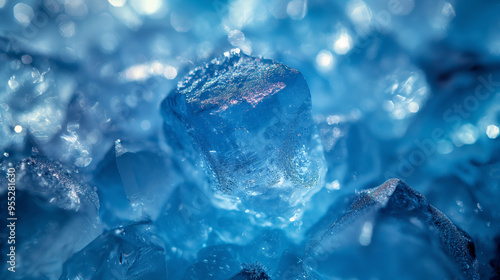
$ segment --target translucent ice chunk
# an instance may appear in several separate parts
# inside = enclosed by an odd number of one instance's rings
[[[217,183],[217,189],[223,196],[232,198],[240,210],[248,210],[270,220],[276,225],[287,223],[299,212],[300,204],[319,189],[325,169],[323,153],[311,116],[311,101],[308,87],[301,73],[287,66],[271,60],[251,57],[241,54],[237,50],[215,59],[209,63],[192,71],[163,102],[162,109],[167,127],[181,122],[205,159],[211,175]]]
[[[66,279],[166,279],[167,273],[166,274],[165,251],[164,246],[155,236],[151,231],[150,225],[146,224],[140,224],[126,227],[113,229],[105,232],[98,237],[82,250],[74,254],[64,265],[63,273],[60,278],[61,280]]]
[[[131,143],[127,141],[117,140],[104,159],[99,165],[95,173],[95,179],[98,186],[103,208],[101,212],[104,222],[113,225],[127,219],[149,219],[156,220],[164,204],[181,181],[180,172],[172,157],[161,150],[156,144],[151,142]]]
[[[99,202],[95,190],[89,186],[76,180],[74,175],[67,171],[58,162],[52,162],[41,156],[34,156],[22,161],[16,166],[16,196],[15,215],[17,219],[16,224],[16,246],[17,271],[15,276],[21,279],[30,277],[42,279],[46,277],[50,279],[56,278],[60,275],[63,262],[72,254],[85,246],[102,231],[101,225],[98,215]],[[6,183],[2,183],[2,200],[7,201]],[[8,269],[2,268],[2,274]],[[2,259],[2,264],[6,263]]]
[[[390,179],[381,186],[360,192],[346,213],[339,219],[319,238],[311,243],[305,253],[305,266],[311,273],[324,276],[345,278],[352,277],[379,277],[385,279],[397,279],[403,273],[416,279],[429,278],[444,278],[450,276],[469,279],[478,279],[478,262],[476,258],[474,244],[469,235],[450,221],[446,216],[427,202],[425,197],[400,180]],[[419,256],[420,267],[407,266],[415,256]],[[357,262],[365,264],[363,270],[352,269]]]

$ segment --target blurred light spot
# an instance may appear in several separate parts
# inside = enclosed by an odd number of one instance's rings
[[[74,22],[72,21],[64,21],[66,22],[62,22],[59,26],[59,32],[63,37],[68,38],[73,37],[76,31],[76,26]]]
[[[206,59],[212,54],[213,50],[213,45],[208,41],[204,41],[198,45],[197,52],[198,57],[204,59]]]
[[[335,63],[335,60],[331,52],[330,52],[326,50],[321,50],[316,57],[316,61],[317,65],[320,70],[331,70],[333,67]]]
[[[420,107],[419,107],[418,103],[414,102],[411,102],[408,106],[408,108],[411,113],[415,113],[419,111]]]
[[[23,55],[21,58],[22,63],[25,64],[29,64],[33,62],[31,61],[33,61],[31,56],[29,55]]]
[[[157,61],[154,61],[151,65],[150,69],[151,73],[151,74],[155,75],[159,75],[163,74],[164,68],[163,64]]]
[[[71,48],[67,47],[66,47],[62,49],[60,53],[61,60],[67,63],[74,63],[78,58],[76,51]]]
[[[33,18],[34,18],[34,13],[32,8],[28,5],[23,3],[19,3],[14,6],[13,10],[15,19],[21,24],[25,26],[28,26]]]
[[[390,100],[385,100],[383,104],[383,108],[388,112],[392,111],[394,108],[395,107],[393,102]]]
[[[441,154],[448,154],[452,152],[453,150],[453,146],[451,142],[444,140],[440,140],[437,145],[437,152]]]
[[[494,125],[489,125],[486,132],[488,137],[491,139],[496,139],[498,136],[500,132],[500,130],[498,126]]]
[[[108,0],[108,1],[112,6],[117,7],[122,7],[126,2],[126,0]]]
[[[163,75],[168,79],[173,79],[177,76],[177,72],[176,68],[175,68],[171,66],[166,66],[164,70],[164,71]]]
[[[338,180],[336,180],[334,181],[326,184],[326,188],[330,190],[338,190],[340,189],[340,185]]]
[[[92,158],[87,150],[83,150],[80,152],[80,156],[76,158],[75,163],[76,166],[81,167],[85,167],[89,165],[92,161]]]
[[[80,125],[81,124],[72,122],[67,124],[66,129],[68,132],[72,132],[77,131],[80,127]]]
[[[404,119],[406,116],[406,112],[404,110],[400,109],[395,109],[397,110],[394,110],[392,114],[393,118],[398,119]]]
[[[294,19],[295,20],[300,20],[304,18],[307,12],[307,1],[305,0],[295,0],[288,3],[286,11],[290,18]]]
[[[341,121],[341,117],[338,115],[330,115],[328,116],[327,116],[326,120],[329,126],[330,125],[337,124]]]
[[[88,12],[88,8],[83,0],[66,0],[64,4],[64,6],[66,13],[72,16],[81,17],[82,17],[86,16]]]
[[[136,96],[132,94],[128,95],[125,99],[125,103],[130,107],[133,108],[137,107],[138,101],[138,100]]]
[[[359,26],[363,28],[368,28],[372,18],[372,12],[363,1],[355,0],[350,2],[349,2],[347,6],[347,15]]]
[[[13,60],[11,63],[11,66],[12,70],[19,70],[21,67],[21,61],[20,61],[16,59],[17,60]]]
[[[345,29],[341,30],[339,38],[335,41],[333,48],[336,53],[340,55],[341,55],[345,54],[349,52],[353,46],[353,42],[351,37]]]
[[[410,14],[413,10],[415,6],[415,4],[414,0],[398,0],[394,1],[389,1],[388,6],[388,11],[392,13],[398,15],[406,15]]]
[[[478,131],[476,127],[471,124],[464,124],[459,130],[454,136],[455,136],[453,139],[456,146],[462,146],[462,144],[474,144],[478,138]]]
[[[0,8],[3,8],[5,5],[7,1],[8,0],[0,0]]]
[[[149,75],[148,71],[148,67],[145,65],[136,65],[132,66],[125,71],[125,78],[132,81],[137,80],[142,80],[146,79]]]
[[[151,127],[151,123],[147,120],[143,120],[140,125],[141,128],[146,131],[150,129]]]
[[[147,15],[151,15],[155,13],[160,9],[162,5],[162,1],[160,0],[132,0],[131,4],[134,9],[140,14]]]
[[[228,5],[221,2],[222,5],[215,10],[222,19],[225,15],[225,9],[229,9],[227,17],[224,21],[226,22],[228,26],[233,26],[234,28],[241,29],[245,26],[257,20],[263,22],[267,19],[269,15],[267,11],[267,8],[263,7],[265,3],[259,0],[235,0]],[[270,5],[271,14],[273,11],[273,5]]]
[[[23,131],[23,127],[19,125],[16,125],[14,129],[15,132],[17,133],[21,133]]]
[[[362,231],[359,237],[359,243],[364,246],[366,246],[370,245],[373,231],[373,224],[370,222],[365,222],[363,226]]]
[[[452,5],[448,2],[446,2],[443,7],[442,12],[443,15],[450,19],[456,16],[455,11]]]
[[[298,212],[295,212],[293,216],[290,218],[289,219],[290,222],[294,222],[300,218],[300,211],[296,211]],[[265,249],[264,247],[263,249]]]
[[[13,76],[9,79],[8,83],[9,87],[14,91],[15,91],[19,88],[19,84],[16,80],[15,76]]]
[[[114,51],[118,45],[119,43],[119,41],[115,33],[106,33],[101,36],[101,38],[100,43],[101,47],[105,52],[109,53]]]
[[[233,30],[231,31],[230,31],[228,36],[228,40],[232,46],[238,47],[243,44],[245,40],[245,36],[244,33],[239,30]]]
[[[353,108],[350,112],[350,115],[353,120],[357,120],[361,118],[362,116],[362,112],[361,110],[357,108]]]
[[[287,12],[288,0],[273,0],[275,1],[271,1],[270,10],[271,14],[277,19],[283,19],[287,17],[288,16]]]
[[[175,12],[172,12],[170,16],[170,22],[173,28],[178,32],[186,32],[190,30],[192,25],[190,19],[187,17]]]

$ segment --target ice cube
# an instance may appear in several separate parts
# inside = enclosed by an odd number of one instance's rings
[[[308,87],[301,73],[287,66],[271,60],[247,56],[237,50],[215,59],[209,63],[192,71],[162,103],[162,110],[167,128],[178,123],[182,123],[205,160],[211,176],[216,183],[218,194],[226,198],[231,198],[240,210],[249,210],[260,214],[263,222],[268,221],[277,226],[288,223],[298,213],[303,203],[322,186],[322,180],[325,169],[323,153],[310,111],[311,101]]]

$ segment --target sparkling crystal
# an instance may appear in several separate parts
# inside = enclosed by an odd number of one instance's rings
[[[277,225],[288,223],[305,201],[320,188],[325,167],[321,146],[311,118],[309,89],[302,75],[296,70],[271,60],[250,57],[234,51],[214,60],[209,63],[192,71],[165,100],[161,106],[167,126],[171,123],[179,122],[184,125],[194,143],[205,159],[208,169],[216,184],[219,195],[231,198],[240,210],[248,209],[257,212]]]

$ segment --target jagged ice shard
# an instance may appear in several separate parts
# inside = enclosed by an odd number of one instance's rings
[[[64,260],[85,246],[101,233],[102,227],[98,214],[99,204],[99,199],[94,189],[76,178],[72,172],[67,171],[60,163],[51,161],[40,155],[36,155],[23,160],[13,167],[17,170],[16,177],[16,239],[15,243],[17,263],[17,273],[11,276],[6,268],[7,263],[3,259],[7,256],[2,253],[2,269],[0,273],[0,279],[57,279],[61,272]],[[0,189],[0,198],[7,202],[5,189]]]
[[[427,202],[424,196],[399,179],[390,179],[380,186],[362,191],[357,195],[344,215],[335,221],[328,230],[310,243],[304,254],[304,267],[308,273],[321,279],[333,277],[347,278],[356,277],[363,279],[371,277],[382,279],[395,279],[403,275],[408,279],[479,279],[478,266],[474,244],[470,236],[451,221],[441,212]],[[365,264],[362,270],[353,268],[361,263]]]
[[[311,115],[311,98],[308,86],[300,72],[287,66],[272,60],[247,56],[236,50],[215,59],[209,63],[192,71],[164,101],[162,105],[162,111],[165,121],[165,132],[178,131],[181,123],[194,147],[202,154],[216,187],[216,194],[230,200],[239,209],[254,214],[258,218],[276,225],[284,224],[294,220],[300,215],[301,204],[319,189],[325,172],[325,163],[322,148]]]

